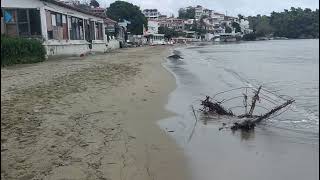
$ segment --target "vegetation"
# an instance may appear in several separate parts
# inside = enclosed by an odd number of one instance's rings
[[[174,37],[185,36],[185,33],[176,31],[172,29],[165,27],[159,27],[160,28],[158,30],[159,34],[164,34],[164,37],[168,39],[170,39]]]
[[[13,38],[14,37],[1,36],[1,66],[6,66],[14,64],[21,64],[32,63],[41,62],[45,60],[45,57],[46,53],[45,49],[40,41],[35,39]]]
[[[305,8],[307,9],[295,8],[293,7],[289,10],[284,10],[284,12],[272,12],[270,16],[263,16],[259,15],[255,16],[250,16],[248,17],[250,28],[253,30],[257,37],[265,36],[270,35],[281,37],[294,38],[319,38],[319,10],[312,11],[311,9]]]
[[[90,2],[90,6],[96,7],[94,8],[100,7],[100,5],[98,1],[96,0],[91,0]]]
[[[249,33],[251,34],[247,34],[243,35],[242,39],[246,41],[252,41],[256,40],[256,36],[257,37],[255,33]]]
[[[116,1],[113,3],[109,5],[111,6],[107,8],[107,13],[106,13],[108,17],[116,21],[120,21],[125,20],[132,22],[128,26],[128,31],[132,34],[143,34],[143,24],[146,28],[147,26],[147,20],[143,13],[141,11],[139,7],[130,3],[123,1]]]
[[[195,8],[183,9],[182,7],[180,10],[179,8],[178,14],[178,18],[183,19],[194,19],[195,17]]]
[[[241,32],[241,28],[239,24],[240,23],[234,22],[232,24],[233,29],[234,27],[235,29],[236,34],[237,32]]]
[[[225,33],[232,33],[232,28],[231,28],[228,26],[226,26],[225,29]]]
[[[205,28],[205,26],[204,19],[208,17],[207,16],[203,16],[200,20],[199,22],[194,21],[193,24],[188,28],[192,31],[195,31],[197,35],[203,37],[201,36],[205,36],[203,35],[208,32]]]

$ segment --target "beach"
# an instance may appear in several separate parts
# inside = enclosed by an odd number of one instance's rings
[[[156,122],[161,119],[170,117],[175,114],[165,109],[169,93],[175,89],[175,78],[162,65],[172,48],[165,46],[145,47],[118,50],[105,54],[90,55],[85,57],[71,57],[54,60],[49,60],[42,63],[15,66],[1,69],[1,178],[6,179],[88,179],[129,180],[159,179],[186,180],[190,177],[183,151],[165,131],[160,129]]]

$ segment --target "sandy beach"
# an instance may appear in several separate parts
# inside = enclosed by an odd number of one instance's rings
[[[185,180],[189,179],[189,173],[183,151],[177,146],[172,138],[156,124],[157,120],[170,117],[174,114],[166,111],[164,107],[168,100],[168,94],[175,89],[175,78],[163,68],[161,64],[169,54],[170,47],[159,46],[124,49],[101,55],[93,55],[85,57],[73,57],[47,61],[42,63],[27,65],[19,65],[1,69],[1,179],[81,179],[130,180]]]

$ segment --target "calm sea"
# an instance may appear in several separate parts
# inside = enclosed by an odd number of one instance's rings
[[[167,107],[171,111],[175,112],[177,116],[158,122],[162,128],[169,131],[172,136],[185,150],[195,179],[199,180],[220,179],[229,179],[233,178],[250,180],[257,179],[318,179],[319,175],[318,167],[319,139],[319,40],[274,40],[270,41],[245,42],[221,44],[194,45],[175,49],[184,59],[180,60],[170,60],[164,65],[175,75],[177,82],[177,89],[171,93]],[[197,111],[196,115],[199,120],[193,133],[195,118],[191,110],[191,104],[196,109],[200,109],[200,101],[207,95],[212,96],[219,92],[240,87],[251,87],[256,88],[261,85],[266,90],[277,95],[285,95],[294,98],[296,102],[285,112],[280,115],[264,121],[256,128],[255,132],[247,134],[238,132],[234,133],[229,130],[218,130],[223,122],[228,123],[230,119],[223,117],[218,117],[208,120],[203,120],[201,113]],[[242,99],[237,98],[224,104],[228,107],[232,107],[234,112],[239,113],[243,112]],[[274,106],[262,99],[255,112],[260,114]],[[219,96],[216,98],[227,99],[233,97],[242,96],[244,89],[240,89]],[[269,93],[269,97],[276,100],[276,96]]]

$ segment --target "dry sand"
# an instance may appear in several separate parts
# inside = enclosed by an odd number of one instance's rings
[[[84,58],[66,58],[62,60],[48,61],[32,65],[22,65],[1,69],[1,178],[6,179],[96,179],[119,180],[185,180],[190,178],[182,150],[157,125],[155,121],[173,115],[164,109],[169,94],[175,87],[174,77],[164,69],[161,65],[169,51],[169,47],[159,46],[118,50],[109,54],[89,56]]]

